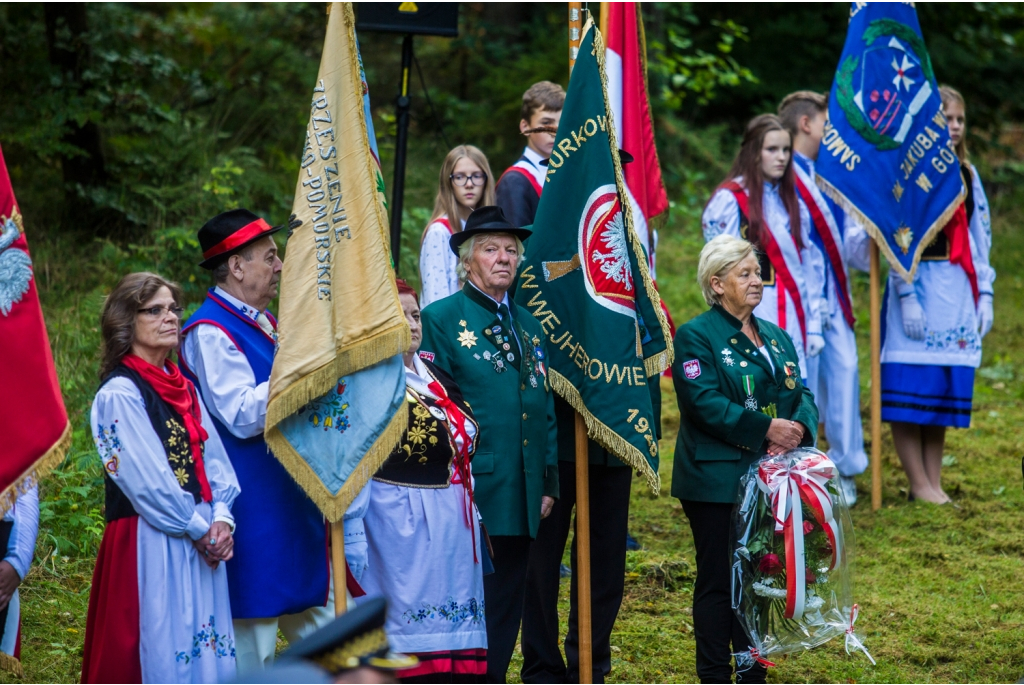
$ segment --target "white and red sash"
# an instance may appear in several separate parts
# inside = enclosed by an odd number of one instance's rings
[[[501,179],[510,173],[518,173],[524,176],[529,182],[539,197],[541,196],[543,188],[534,175],[531,169],[532,165],[527,159],[520,159],[503,173]]]
[[[446,228],[450,235],[454,235],[454,230],[446,216],[441,216],[428,223],[421,237],[421,248],[430,226],[436,223],[441,225]]]
[[[786,293],[793,300],[805,347],[807,333],[805,312],[799,287],[783,254],[782,250],[766,220],[762,219],[765,229],[761,234],[762,245],[757,246],[763,249],[776,273],[777,282],[783,287],[777,289],[778,325],[783,329],[787,328]],[[722,185],[734,195],[742,215],[749,222],[749,200],[746,190],[733,180]],[[794,239],[793,247],[799,260],[801,258]]]
[[[837,282],[837,292],[841,309],[848,324],[852,329],[855,321],[848,283],[848,275],[841,251],[842,236],[835,219],[816,185],[798,163],[793,165],[795,174],[796,188],[807,206],[814,226],[820,236]]]

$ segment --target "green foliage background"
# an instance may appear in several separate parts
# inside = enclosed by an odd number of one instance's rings
[[[76,4],[0,3],[0,140],[23,213],[64,396],[75,430],[74,448],[63,465],[44,483],[37,565],[23,587],[25,657],[30,681],[76,681],[92,567],[102,531],[102,477],[87,424],[97,379],[101,298],[126,272],[152,269],[183,283],[190,310],[198,306],[208,285],[194,233],[206,219],[225,209],[244,205],[277,224],[288,216],[326,21],[323,4]],[[952,432],[950,480],[967,503],[962,510],[933,513],[896,502],[904,482],[886,442],[886,509],[875,516],[863,506],[856,511],[862,547],[872,551],[862,564],[864,623],[888,666],[869,671],[831,646],[781,669],[773,677],[786,680],[1011,680],[1024,670],[1018,642],[1022,624],[1019,472],[1007,460],[1023,448],[1013,429],[1024,419],[1020,379],[1021,280],[1010,267],[1024,258],[1024,245],[1017,230],[1024,166],[1019,160],[1024,101],[1019,74],[1024,73],[1024,11],[1018,3],[919,4],[921,22],[939,80],[961,89],[968,103],[970,138],[996,214],[997,325],[987,341],[972,430]],[[644,5],[655,127],[672,209],[662,224],[658,282],[677,322],[704,310],[694,278],[702,205],[727,168],[744,122],[797,88],[828,90],[844,38],[848,6],[840,3],[652,3]],[[564,3],[462,3],[458,39],[417,37],[412,83],[412,118],[399,273],[416,285],[419,239],[436,194],[438,168],[450,144],[473,143],[486,151],[497,174],[519,155],[518,115],[521,91],[539,79],[568,82]],[[677,502],[648,499],[637,487],[630,523],[648,548],[630,557],[628,594],[613,643],[617,680],[693,680],[692,623],[686,613],[692,589],[692,544]],[[400,35],[366,34],[360,36],[386,181],[391,185],[395,138],[393,99],[399,84]],[[675,403],[667,386],[663,478],[670,479]],[[866,326],[864,279],[857,280],[860,321]]]

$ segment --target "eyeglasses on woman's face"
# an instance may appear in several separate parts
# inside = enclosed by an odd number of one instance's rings
[[[173,305],[167,306],[160,305],[147,308],[138,309],[137,311],[143,315],[153,319],[162,318],[165,312],[173,314],[176,318],[181,319],[184,311],[184,308],[174,304]]]
[[[454,185],[461,187],[465,186],[470,180],[472,181],[471,185],[477,186],[481,186],[486,182],[487,176],[484,172],[478,172],[470,174],[456,173],[449,176]]]

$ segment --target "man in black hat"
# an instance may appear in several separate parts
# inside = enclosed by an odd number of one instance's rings
[[[484,578],[488,646],[487,681],[504,682],[522,617],[527,565],[531,542],[558,495],[557,441],[553,397],[547,375],[545,333],[539,322],[525,309],[519,309],[507,295],[523,255],[522,241],[532,232],[509,224],[499,206],[484,206],[472,212],[464,229],[451,237],[450,246],[459,257],[459,277],[466,282],[462,290],[423,309],[421,355],[455,378],[479,425],[479,439],[472,465],[475,496],[492,544],[495,572]]]
[[[332,620],[334,614],[328,607],[330,583],[326,524],[322,514],[269,451],[263,437],[271,369],[276,345],[276,320],[266,309],[277,293],[282,266],[273,234],[285,226],[273,226],[246,209],[236,209],[219,214],[201,228],[198,235],[204,258],[201,266],[212,271],[216,285],[182,331],[181,366],[200,390],[236,472],[242,490],[231,511],[237,524],[234,559],[227,567],[238,668],[241,673],[257,671],[274,660],[278,628],[292,642]]]

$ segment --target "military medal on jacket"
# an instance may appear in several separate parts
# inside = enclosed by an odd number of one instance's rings
[[[756,411],[758,410],[758,405],[756,399],[754,398],[755,384],[754,375],[743,375],[742,378],[743,388],[747,395],[744,405],[745,409]]]
[[[727,366],[732,366],[735,364],[735,360],[732,357],[732,352],[729,348],[725,348],[721,351],[722,357],[722,362]]]

